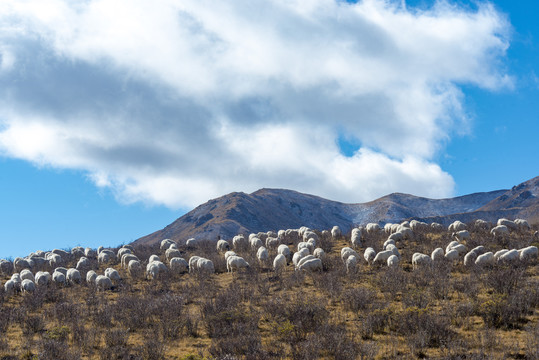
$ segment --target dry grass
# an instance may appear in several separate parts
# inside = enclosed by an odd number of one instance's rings
[[[295,273],[291,264],[281,276],[257,265],[252,253],[241,253],[253,266],[248,272],[228,274],[223,263],[209,248],[196,251],[186,251],[185,257],[202,252],[214,260],[218,274],[206,277],[189,275],[171,276],[153,282],[143,279],[133,280],[121,269],[123,282],[112,291],[99,292],[85,284],[70,286],[51,286],[34,294],[18,294],[0,297],[0,359],[184,359],[225,358],[268,359],[273,358],[314,359],[318,358],[361,359],[433,358],[446,359],[539,359],[539,264],[512,269],[498,267],[485,271],[469,270],[460,265],[413,272],[409,260],[415,251],[429,252],[450,242],[447,234],[427,234],[400,245],[403,261],[398,269],[371,268],[362,263],[355,274],[346,274],[339,256],[341,247],[348,246],[348,238],[333,241],[323,274]],[[473,241],[483,243],[493,252],[502,245],[472,232]],[[367,238],[365,243],[379,249],[386,236],[381,235]],[[510,243],[529,243],[529,235],[514,235]],[[160,253],[155,249],[139,249],[141,254]],[[105,266],[101,266],[97,273],[103,273]]]

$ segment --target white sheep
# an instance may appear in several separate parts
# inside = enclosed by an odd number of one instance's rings
[[[413,270],[414,269],[416,269],[422,266],[424,266],[431,265],[432,261],[431,257],[427,255],[420,253],[414,253],[412,259]]]
[[[278,254],[275,258],[273,262],[273,268],[275,272],[279,272],[285,269],[287,262],[286,257],[282,254]]]
[[[445,259],[449,261],[458,261],[459,259],[459,251],[454,248],[444,254]]]
[[[342,236],[342,232],[339,226],[333,226],[332,230],[331,231],[331,235],[333,239],[336,239]]]
[[[130,260],[127,266],[128,273],[131,278],[140,278],[143,272],[143,268],[141,262],[138,260],[134,259]]]
[[[274,231],[269,230],[271,231],[267,231],[267,233],[266,233],[268,237],[274,237],[274,238],[278,237],[277,233]]]
[[[404,239],[411,240],[414,238],[414,233],[412,229],[408,227],[405,227],[401,225],[400,224],[397,232],[402,234],[402,238]]]
[[[14,269],[13,263],[11,261],[3,259],[1,259],[0,262],[0,272],[5,275],[10,275],[13,273]]]
[[[211,274],[215,273],[214,263],[210,260],[205,258],[201,258],[199,259],[198,259],[196,267],[197,267],[198,272],[206,274]]]
[[[394,255],[392,255],[387,259],[387,263],[388,267],[394,267],[398,266],[400,260],[398,256]]]
[[[512,230],[518,230],[518,225],[513,221],[509,220],[505,218],[500,218],[502,219],[498,219],[497,224],[498,226],[503,225]]]
[[[48,284],[51,280],[51,274],[48,272],[46,272],[40,271],[36,273],[35,278],[35,283],[40,286],[44,286]]]
[[[364,258],[369,265],[373,265],[372,264],[376,256],[376,252],[372,247],[368,247],[365,251],[364,254]]]
[[[259,262],[259,263],[264,264],[268,261],[269,257],[269,255],[268,250],[264,247],[260,247],[259,249],[258,247],[257,253],[256,255]],[[228,261],[227,259],[227,263],[228,265]]]
[[[459,230],[461,231],[454,232],[453,235],[459,242],[465,240],[470,239],[470,234],[468,230]]]
[[[445,258],[444,254],[444,250],[441,248],[436,248],[431,254],[431,258],[433,262],[437,262]]]
[[[474,223],[474,227],[477,229],[485,230],[488,229],[489,225],[490,224],[486,221],[481,219],[476,219]]]
[[[310,271],[308,272],[320,271],[320,273],[323,269],[322,261],[321,260],[317,258],[313,258],[306,261],[300,264],[298,268],[299,271]]]
[[[476,253],[477,255],[481,255],[487,252],[486,248],[484,246],[480,245],[476,247],[471,250],[472,251]]]
[[[189,259],[188,264],[189,262],[189,273],[193,273],[197,271],[197,263],[200,258],[201,260],[201,257],[197,256],[191,256]],[[229,257],[236,254],[232,252],[234,254],[230,254],[229,255],[230,251],[226,253],[225,254],[225,262],[227,259],[227,253]]]
[[[367,233],[371,235],[378,234],[380,231],[381,230],[379,224],[375,223],[369,223],[366,225],[366,229]]]
[[[496,238],[500,237],[504,237],[508,235],[509,233],[509,228],[505,225],[499,225],[491,229],[490,233]]]
[[[102,290],[106,290],[111,289],[113,285],[111,279],[106,276],[102,275],[98,275],[95,279],[95,284],[98,289]]]
[[[169,266],[172,272],[175,273],[179,274],[186,273],[188,270],[189,265],[187,261],[184,259],[180,257],[173,257],[175,258],[171,258],[169,262]]]
[[[159,275],[160,274],[165,273],[167,270],[166,266],[161,262],[159,261],[153,261],[149,263],[148,263],[146,267],[146,277],[151,280],[156,280]]]
[[[23,292],[34,292],[36,288],[35,284],[32,280],[28,279],[23,279],[21,283],[21,288]]]
[[[71,268],[67,270],[67,274],[66,277],[67,281],[71,284],[80,283],[82,278],[80,273],[77,269],[73,268]]]
[[[121,279],[119,272],[116,269],[112,268],[108,268],[106,269],[105,270],[104,275],[111,279],[111,281],[115,282],[119,282]]]
[[[384,251],[387,247],[387,246],[391,244],[392,245],[396,245],[395,240],[393,239],[388,239],[384,242],[383,247]]]
[[[181,257],[181,253],[178,249],[170,248],[166,250],[165,255],[166,258],[169,263],[170,261],[170,259],[177,257]]]
[[[121,259],[121,267],[125,269],[126,268],[128,268],[128,263],[129,265],[130,261],[139,261],[140,263],[140,259],[135,255],[131,254],[124,254]]]
[[[349,273],[355,273],[358,261],[357,257],[354,255],[350,255],[346,260],[345,267],[346,265],[346,272]]]
[[[29,263],[27,259],[22,259],[24,258],[17,257],[13,262],[15,270],[15,271],[19,272],[23,270],[24,269],[31,269],[31,265]]]
[[[466,254],[464,257],[464,262],[463,260],[464,266],[469,267],[475,264],[475,262],[479,254],[476,252],[472,250],[467,253]]]
[[[148,260],[148,263],[155,262],[157,261],[158,263],[160,260],[160,259],[158,255],[156,255],[154,254],[150,256]]]
[[[529,246],[527,247],[519,250],[520,255],[519,256],[521,261],[526,262],[530,262],[538,259],[538,248],[535,246]]]
[[[445,250],[445,254],[446,253],[453,249],[453,247],[454,247],[460,244],[459,243],[459,242],[455,240],[453,241],[451,241],[447,246]]]
[[[376,254],[376,255],[372,263],[374,265],[382,265],[387,263],[388,258],[394,254],[392,250],[385,250]]]
[[[256,251],[261,247],[264,245],[261,239],[255,236],[255,237],[249,239],[250,244],[251,248],[252,251]]]
[[[326,258],[326,252],[321,248],[317,248],[313,251],[313,255],[318,258],[322,260],[323,262]]]
[[[351,245],[356,248],[361,247],[362,245],[361,237],[362,238],[361,230],[357,228],[353,228],[351,234]]]
[[[292,264],[293,262],[294,266],[297,266],[300,260],[304,257],[308,255],[309,254],[305,255],[305,253],[301,251],[297,251],[299,252],[294,253],[292,259]],[[308,252],[308,249],[307,250]]]
[[[519,255],[518,250],[514,249],[513,249],[506,252],[502,255],[498,257],[497,261],[501,263],[513,263],[519,260]]]
[[[308,242],[309,239],[314,239],[317,243],[319,239],[317,234],[315,232],[308,230],[309,231],[305,231],[303,235],[303,240],[304,242]]]
[[[287,263],[291,261],[292,257],[292,254],[289,247],[287,245],[283,244],[282,244],[278,246],[277,251],[278,254],[282,254],[287,259]],[[313,253],[314,255],[314,252]]]
[[[392,244],[389,244],[385,250],[390,251],[392,251],[394,255],[398,257],[400,260],[401,256],[401,255],[396,246]]]
[[[101,264],[107,264],[111,262],[112,262],[113,258],[111,254],[105,250],[103,250],[99,253],[98,258],[98,263]]]
[[[396,244],[397,241],[401,241],[405,238],[404,237],[403,233],[399,232],[395,232],[388,236],[387,242],[388,241],[392,241]]]
[[[198,243],[198,241],[194,238],[188,238],[190,239],[186,240],[186,247],[190,249],[195,249],[197,247]]]
[[[481,267],[489,265],[493,265],[495,262],[495,258],[493,253],[491,252],[486,252],[485,254],[479,255],[475,261],[475,263],[477,266],[481,266]]]
[[[341,258],[343,262],[344,263],[345,263],[347,258],[351,255],[353,255],[357,257],[355,258],[359,258],[359,254],[356,251],[349,247],[345,247],[341,249]]]
[[[216,246],[217,251],[220,252],[225,252],[229,250],[230,248],[230,247],[229,243],[225,240],[218,240]]]
[[[443,229],[445,229],[443,225],[439,223],[434,222],[430,224],[431,230],[435,232],[440,232],[445,230]]]
[[[96,250],[95,250],[91,248],[87,247],[86,249],[85,247],[84,255],[85,257],[91,259],[95,259],[97,258],[97,254]]]
[[[266,240],[266,248],[269,249],[276,249],[280,244],[280,242],[278,238],[276,237],[268,237]]]
[[[89,259],[85,257],[81,257],[78,261],[76,265],[76,269],[81,270],[82,270],[86,269],[90,267],[90,261]]]
[[[497,251],[494,255],[495,259],[498,261],[500,257],[509,251],[508,249],[504,249]]]
[[[457,250],[459,254],[460,255],[464,254],[468,251],[467,250],[466,246],[462,244],[459,244],[451,248],[451,250]]]
[[[27,279],[32,281],[33,283],[35,280],[35,278],[33,273],[28,269],[24,269],[20,272],[20,276],[21,280]]]
[[[234,236],[232,241],[234,249],[237,250],[246,250],[247,248],[247,241],[242,233],[238,235]]]
[[[466,224],[458,220],[456,220],[448,226],[448,231],[451,232],[455,232],[463,230],[466,230]]]
[[[131,249],[122,247],[118,250],[117,255],[116,254],[118,260],[121,260],[122,256],[122,255],[127,254],[132,254],[132,253]]]
[[[226,252],[225,253],[224,255],[225,263],[228,258],[228,257],[233,256],[237,256],[237,254],[233,251],[230,250]],[[196,257],[196,261],[198,261],[198,257]],[[189,262],[191,265],[191,260]]]
[[[523,219],[515,219],[514,223],[517,225],[519,231],[523,232],[526,231],[530,230],[531,228],[527,220]]]
[[[170,248],[171,245],[176,245],[176,244],[173,240],[169,239],[163,239],[160,244],[160,250],[165,250],[165,251]]]
[[[11,279],[7,281],[6,282],[4,285],[4,291],[6,294],[10,294],[20,289],[20,284],[17,283]]]
[[[58,284],[62,284],[66,283],[66,275],[63,273],[55,270],[52,275],[52,281]]]
[[[240,269],[244,269],[249,268],[249,264],[248,263],[243,257],[236,256],[232,256],[227,259],[227,270],[228,272],[232,272],[235,270],[239,271]]]
[[[383,229],[386,234],[389,235],[392,233],[392,225],[394,224],[390,223],[387,223],[385,224]]]
[[[91,270],[87,272],[86,277],[86,282],[89,284],[95,284],[95,281],[98,275],[97,274],[94,270]]]
[[[50,267],[54,268],[59,266],[63,264],[63,262],[61,256],[57,254],[51,254],[53,253],[49,254],[47,258],[49,262]]]
[[[310,255],[314,250],[314,246],[311,243],[307,242],[299,242],[297,246],[298,251],[303,249],[307,249],[309,252]]]

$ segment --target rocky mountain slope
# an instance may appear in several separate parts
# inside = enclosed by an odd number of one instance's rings
[[[520,217],[528,219],[531,223],[539,223],[539,176],[510,189],[473,194],[447,199],[429,199],[406,194],[395,193],[367,203],[347,204],[324,199],[316,196],[283,189],[262,189],[250,194],[235,192],[206,202],[162,229],[136,240],[135,244],[153,244],[167,237],[180,242],[192,237],[215,240],[219,237],[229,239],[239,233],[247,233],[307,226],[316,229],[328,229],[337,224],[345,231],[349,231],[354,225],[372,222],[385,223],[414,218],[431,222],[435,221],[447,224],[455,219],[469,221],[479,217],[492,222],[501,217],[515,218]]]

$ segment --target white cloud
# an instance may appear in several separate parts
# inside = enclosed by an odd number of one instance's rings
[[[123,201],[144,201],[172,206],[191,206],[231,191],[253,191],[261,187],[286,187],[348,202],[366,201],[395,190],[433,197],[451,196],[454,188],[453,178],[432,161],[452,135],[467,133],[468,125],[459,85],[470,84],[491,90],[511,86],[511,80],[499,65],[508,46],[509,23],[488,4],[481,4],[475,12],[440,1],[428,11],[406,8],[396,1],[366,0],[353,4],[332,0],[288,1],[214,1],[196,0],[151,2],[127,0],[62,1],[58,0],[10,0],[0,3],[0,89],[0,152],[9,156],[51,166],[87,170],[97,186],[112,187]],[[336,144],[340,132],[363,145],[353,157],[344,157]]]

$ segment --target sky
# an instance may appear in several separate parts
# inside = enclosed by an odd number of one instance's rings
[[[539,10],[538,1],[490,1],[366,0],[350,2],[339,0],[181,0],[144,1],[140,0],[5,0],[0,3],[0,257],[22,256],[36,250],[78,246],[117,246],[160,229],[201,203],[234,191],[252,192],[262,188],[286,188],[348,203],[366,202],[393,192],[440,198],[508,188],[538,175],[539,85],[539,26],[535,18]]]

